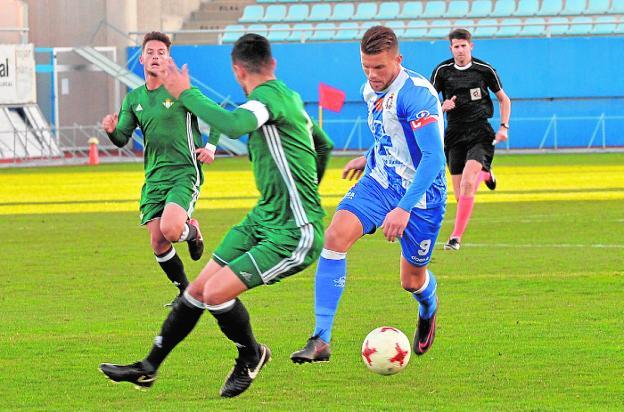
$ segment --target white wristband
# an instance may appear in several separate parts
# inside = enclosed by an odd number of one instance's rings
[[[212,152],[213,154],[216,150],[216,146],[214,144],[208,143],[207,143],[204,148]]]

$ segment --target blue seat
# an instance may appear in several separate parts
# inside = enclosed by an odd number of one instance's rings
[[[260,35],[266,37],[268,33],[267,29],[267,25],[263,24],[252,24],[247,27],[246,33],[255,33]]]
[[[523,0],[518,2],[518,7],[513,15],[523,17],[537,15],[539,8],[538,0]]]
[[[288,40],[296,42],[304,42],[310,39],[313,33],[313,28],[312,24],[306,23],[297,23],[292,26],[292,32]]]
[[[307,19],[309,12],[309,6],[301,4],[297,4],[289,6],[288,13],[285,17],[283,21],[290,22],[299,22],[304,21]]]
[[[309,21],[325,21],[329,19],[331,14],[331,6],[328,4],[314,4],[307,19]]]
[[[264,16],[262,20],[264,22],[278,22],[283,21],[286,16],[287,9],[285,5],[269,5],[266,10]]]
[[[287,24],[274,24],[270,26],[269,25],[268,38],[271,42],[280,42],[287,41],[290,37],[291,33],[290,30],[290,26]]]
[[[333,23],[320,23],[315,26],[315,30],[313,34],[309,40],[320,41],[331,40],[335,37],[336,33],[335,29],[336,25]]]
[[[610,0],[589,0],[585,15],[586,14],[603,14],[608,12],[609,8]]]
[[[360,29],[358,35],[358,39],[361,39],[364,35],[364,34],[369,28],[374,26],[379,25],[379,22],[369,21],[368,22],[364,22],[360,24]]]
[[[592,19],[589,17],[573,17],[570,22],[570,27],[568,33],[570,35],[586,35],[592,33]]]
[[[613,0],[609,12],[611,14],[624,14],[624,2],[620,0]]]
[[[409,1],[404,4],[402,13],[401,14],[401,18],[408,19],[418,19],[422,18],[423,6],[420,1]]]
[[[520,33],[519,32],[520,36],[534,37],[539,36],[543,36],[545,32],[545,22],[544,18],[539,17],[537,18],[529,18],[524,21],[525,24]]]
[[[538,11],[537,15],[542,16],[555,16],[560,14],[562,10],[563,5],[561,0],[550,0],[542,2],[542,6]],[[567,0],[566,3],[567,3],[571,0]]]
[[[377,12],[377,3],[371,2],[366,2],[362,3],[359,3],[356,10],[355,14],[353,18],[355,20],[364,20],[366,21],[375,19]]]
[[[239,22],[257,22],[261,21],[264,15],[264,6],[260,5],[250,5],[245,7],[243,14],[239,20]]]
[[[432,1],[427,1],[425,7],[424,11],[420,17],[423,18],[435,18],[442,17],[446,10],[446,3],[443,1],[439,1],[436,0]]]
[[[586,0],[566,0],[565,6],[561,14],[564,15],[570,15],[577,16],[585,13],[586,9]]]
[[[476,37],[491,37],[495,36],[498,30],[498,24],[497,20],[493,19],[480,19],[473,34]]]
[[[549,19],[549,24],[546,28],[546,33],[552,36],[559,36],[567,34],[569,28],[568,19],[565,17],[553,17]]]
[[[521,20],[516,18],[510,18],[504,19],[500,22],[500,27],[496,35],[498,37],[513,37],[518,35],[522,28],[521,24]]]
[[[446,13],[443,17],[458,18],[467,16],[469,9],[469,5],[468,1],[464,0],[454,0],[449,3]]]
[[[473,32],[475,28],[475,24],[474,20],[470,19],[459,19],[454,22],[453,27],[454,28],[463,28],[471,32]]]
[[[386,26],[392,29],[395,33],[398,38],[403,38],[406,28],[407,23],[405,21],[395,20],[387,23]]]
[[[245,33],[245,25],[229,25],[225,27],[223,36],[222,41],[224,43],[233,43]]]
[[[615,16],[601,16],[595,18],[593,27],[592,34],[604,35],[608,35],[616,33],[617,27],[617,21]]]
[[[428,29],[427,28],[428,23],[424,20],[413,20],[408,23],[408,27],[404,34],[405,38],[415,39],[426,38]]]
[[[508,17],[514,14],[516,10],[516,5],[515,0],[497,0],[495,4],[494,9],[491,15],[493,17]]]
[[[354,22],[345,22],[339,24],[335,35],[333,40],[353,40],[358,39],[359,29],[359,25]]]
[[[446,38],[450,32],[452,26],[450,20],[435,20],[431,22],[431,27],[427,33],[427,37],[436,39],[441,38]]]
[[[338,21],[351,20],[353,17],[355,9],[353,3],[345,3],[343,4],[339,4],[335,5],[331,20]]]
[[[615,31],[616,34],[624,34],[624,22],[620,22],[622,23],[619,23]]]
[[[397,2],[391,1],[393,2],[383,2],[380,4],[378,13],[376,19],[381,20],[392,20],[398,18],[400,11],[400,4]]]
[[[485,17],[489,16],[492,12],[492,2],[489,0],[476,0],[472,2],[472,7],[468,16],[471,17]]]

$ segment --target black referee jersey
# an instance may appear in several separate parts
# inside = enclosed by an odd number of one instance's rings
[[[496,70],[489,64],[473,57],[471,63],[463,67],[456,66],[452,58],[444,61],[435,68],[431,77],[431,82],[436,90],[442,93],[444,101],[456,95],[455,108],[447,112],[447,122],[449,127],[485,120],[493,116],[493,106],[488,89],[495,93],[502,89],[502,84]]]

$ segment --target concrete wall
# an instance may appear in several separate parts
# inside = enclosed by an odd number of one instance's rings
[[[9,28],[21,28],[25,27],[24,20],[24,3],[18,0],[3,0],[0,4],[0,28],[6,29]],[[0,31],[0,44],[5,44],[20,43],[22,39],[20,32],[8,32]]]
[[[201,0],[27,0],[29,7],[29,24],[30,28],[29,41],[40,47],[112,46],[117,48],[118,60],[123,65],[127,60],[126,49],[140,39],[129,38],[124,34],[132,31],[175,30],[182,26],[183,19],[200,6]],[[59,90],[60,106],[60,126],[69,126],[75,123],[86,125],[94,125],[100,121],[103,115],[120,109],[115,105],[114,82],[103,73],[80,71],[59,74],[59,85],[64,84],[70,87]],[[52,85],[48,78],[44,80],[45,88],[39,91],[41,106],[45,108],[44,112],[52,122],[53,114],[51,109]],[[64,55],[63,64],[85,64],[84,60]],[[3,5],[1,16],[5,16],[4,2],[20,4],[18,0],[1,0]],[[12,15],[14,20],[19,13],[11,10],[7,15]],[[126,88],[121,86],[122,98]]]

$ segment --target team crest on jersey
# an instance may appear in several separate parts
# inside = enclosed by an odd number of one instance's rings
[[[167,98],[162,104],[166,107],[165,108],[169,109],[174,103],[172,100]]]
[[[138,112],[142,111],[143,109],[141,105],[142,104],[138,104],[136,107],[135,111]]]
[[[470,89],[470,92],[471,100],[480,100],[482,97],[480,88],[472,88],[474,89]]]
[[[385,98],[385,108],[386,110],[390,110],[393,106],[395,98],[395,93],[391,93],[390,95]]]

